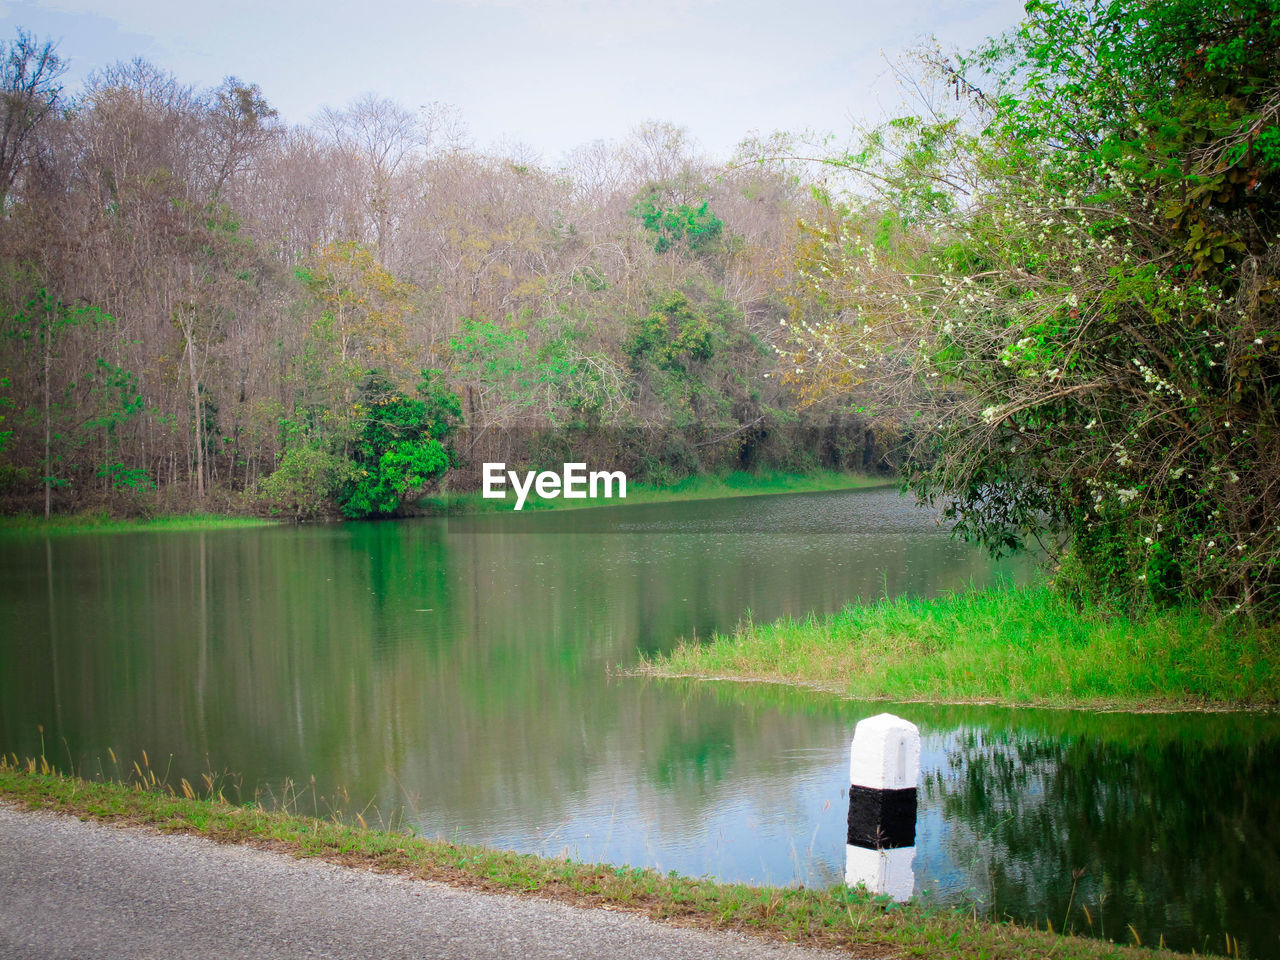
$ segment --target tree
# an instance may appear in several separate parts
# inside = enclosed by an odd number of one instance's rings
[[[635,336],[629,348],[633,360],[650,359],[660,368],[685,372],[691,363],[709,360],[715,351],[717,335],[724,336],[703,313],[695,309],[686,294],[680,291],[673,291],[645,318],[638,322]]]
[[[391,202],[393,182],[406,160],[423,139],[417,117],[393,101],[368,94],[354,101],[346,110],[325,109],[320,116],[321,124],[336,145],[348,169],[351,189],[364,221],[365,231],[360,238],[371,245],[381,260],[387,261],[393,211]]]
[[[276,470],[262,481],[260,491],[269,510],[273,513],[285,512],[296,521],[308,520],[332,513],[334,502],[340,488],[350,480],[352,468],[350,462],[306,438],[288,446]]]
[[[1065,548],[1060,581],[1088,595],[1133,605],[1203,598],[1227,610],[1280,611],[1280,356],[1276,243],[1280,214],[1280,5],[1274,0],[1095,0],[1030,4],[1020,29],[957,61],[933,60],[933,66],[978,120],[969,128],[957,116],[905,123],[916,149],[875,171],[887,195],[926,180],[945,195],[918,206],[910,234],[927,245],[922,258],[895,261],[904,270],[875,278],[862,269],[859,285],[916,320],[916,376],[932,391],[931,450],[918,458],[910,483],[923,498],[943,501],[959,532],[1003,552],[1035,536],[1055,551]],[[848,365],[879,348],[854,332],[827,352]],[[850,252],[859,268],[891,254],[869,244]]]
[[[723,231],[723,222],[709,210],[709,201],[703,200],[696,206],[686,203],[665,206],[660,191],[655,189],[636,202],[633,213],[647,229],[657,235],[653,249],[660,254],[676,246],[683,246],[694,254],[714,251]]]
[[[68,479],[59,473],[58,466],[61,460],[60,444],[72,431],[61,429],[68,415],[68,404],[59,400],[53,386],[53,366],[57,358],[57,344],[67,332],[85,322],[98,323],[111,322],[113,318],[90,306],[71,307],[42,286],[13,318],[15,335],[19,340],[34,341],[38,348],[40,396],[38,418],[43,439],[41,465],[45,518],[51,515],[53,488],[66,485]],[[64,392],[64,396],[70,393],[73,383]]]
[[[227,77],[213,93],[207,112],[210,137],[210,152],[209,159],[212,199],[216,202],[220,199],[229,179],[245,167],[252,157],[263,149],[280,132],[276,122],[278,113],[266,100],[257,84],[246,84],[233,77]]]
[[[414,398],[401,393],[384,377],[374,371],[366,382],[359,410],[364,424],[353,447],[351,475],[337,496],[343,515],[354,519],[395,514],[403,502],[421,494],[427,485],[442,476],[453,462],[446,444],[462,412],[458,398],[440,383],[438,371],[424,370]]]
[[[59,81],[66,71],[66,64],[57,54],[51,41],[40,42],[25,31],[19,29],[17,39],[5,45],[0,42],[0,209],[4,208],[6,201],[30,154],[32,138],[36,131],[58,104],[62,89]]]

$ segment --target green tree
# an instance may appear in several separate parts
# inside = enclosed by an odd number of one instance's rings
[[[981,68],[997,80],[997,94],[978,151],[995,175],[956,236],[962,251],[944,273],[953,293],[930,357],[936,373],[968,387],[969,415],[952,421],[943,455],[915,484],[926,496],[948,489],[959,528],[998,549],[1041,530],[1070,541],[1066,580],[1085,593],[1130,603],[1205,598],[1227,607],[1271,611],[1280,600],[1280,436],[1280,380],[1275,243],[1280,222],[1280,7],[1272,0],[1029,4],[1026,22],[1009,42],[989,46],[961,68]]]
[[[873,161],[883,197],[906,196],[922,178],[951,197],[914,205],[906,242],[896,250],[865,241],[844,252],[851,284],[842,338],[799,334],[802,377],[833,363],[852,367],[886,351],[879,327],[863,318],[891,307],[910,318],[914,412],[931,445],[917,457],[910,484],[924,498],[941,501],[960,532],[1002,552],[1035,538],[1063,555],[1062,584],[1127,606],[1204,598],[1224,608],[1274,612],[1280,604],[1280,358],[1276,243],[1280,214],[1280,5],[1275,0],[1081,0],[1031,4],[1019,29],[954,62],[931,58],[937,76],[950,85],[963,109],[957,116],[899,124],[891,133],[909,138],[912,148],[840,158],[851,170]]]
[[[335,501],[342,487],[350,480],[353,468],[350,462],[326,449],[313,440],[302,437],[291,443],[286,449],[277,468],[261,482],[259,490],[265,500],[267,509],[273,513],[285,513],[297,521],[306,520],[332,513]]]
[[[660,254],[680,245],[695,253],[711,252],[716,249],[723,231],[723,221],[709,210],[709,201],[704,200],[696,206],[685,203],[666,206],[659,190],[655,189],[636,202],[631,214],[639,219],[645,228],[656,235],[654,250]]]
[[[12,318],[11,334],[20,342],[33,343],[38,351],[36,379],[40,386],[39,405],[31,419],[38,420],[42,437],[41,478],[44,494],[45,518],[51,515],[53,488],[66,486],[70,481],[64,467],[72,449],[84,442],[83,428],[102,426],[91,407],[82,409],[77,402],[75,381],[69,381],[56,391],[54,386],[55,364],[60,360],[58,349],[67,332],[83,324],[113,323],[113,318],[91,305],[71,306],[42,286]],[[108,390],[112,374],[122,372],[99,358],[94,372],[108,377]],[[141,402],[130,399],[124,404],[128,409],[126,418],[141,409]],[[85,378],[93,386],[94,373]]]
[[[424,371],[413,398],[400,393],[386,378],[376,372],[370,375],[363,389],[359,412],[364,424],[353,446],[351,474],[338,493],[338,502],[344,515],[352,519],[394,515],[404,501],[422,493],[427,484],[442,477],[453,461],[446,442],[456,427],[462,411],[457,396],[442,385],[437,371]]]
[[[686,294],[680,291],[672,291],[648,316],[637,321],[635,333],[627,348],[634,363],[646,358],[662,369],[686,372],[692,363],[708,361],[715,352],[718,340],[724,340],[724,334],[705,313],[695,308]]]

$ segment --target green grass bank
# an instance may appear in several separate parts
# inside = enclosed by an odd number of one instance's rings
[[[771,939],[844,950],[857,957],[1004,958],[1056,958],[1060,960],[1172,957],[1180,955],[1067,935],[1044,929],[988,920],[949,909],[897,903],[840,886],[825,890],[758,887],[690,878],[650,870],[538,857],[301,816],[285,811],[267,811],[256,805],[237,806],[219,800],[212,784],[200,784],[215,796],[202,797],[185,781],[174,791],[140,765],[136,782],[90,781],[59,774],[44,758],[20,760],[13,755],[0,760],[0,799],[29,808],[56,811],[87,819],[201,836],[220,842],[252,844],[299,857],[316,857],[339,864],[436,881],[481,890],[539,896],[583,906],[628,910],[657,920],[716,930],[731,930]]]
[[[66,534],[212,530],[267,526],[278,522],[261,518],[205,513],[193,513],[157,516],[152,518],[118,519],[103,511],[69,514],[56,514],[47,520],[41,515],[23,514],[0,517],[0,537]]]
[[[1136,620],[1076,608],[1044,585],[958,593],[931,600],[904,598],[848,606],[834,614],[760,624],[745,621],[732,633],[718,634],[703,642],[685,642],[670,653],[640,664],[637,673],[776,682],[816,688],[856,698],[1142,710],[1217,707],[1273,707],[1280,703],[1280,631],[1236,620],[1217,620],[1194,608],[1183,608]]]
[[[655,485],[627,482],[627,498],[587,499],[541,498],[531,492],[520,511],[577,509],[610,506],[663,503],[751,496],[834,491],[896,485],[898,481],[892,478],[830,471],[819,471],[805,474],[736,472],[721,476],[709,475],[692,476],[669,485]],[[419,500],[416,508],[428,514],[463,515],[513,511],[517,495],[508,486],[505,499],[486,499],[479,490],[444,494]]]

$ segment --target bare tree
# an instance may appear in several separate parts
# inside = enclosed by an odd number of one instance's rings
[[[266,100],[257,84],[246,84],[233,77],[228,77],[214,92],[206,114],[209,130],[209,160],[213,199],[219,199],[229,179],[241,170],[260,149],[279,133],[278,113]]]
[[[388,261],[386,248],[392,227],[392,185],[403,164],[422,139],[417,118],[394,101],[367,93],[344,110],[325,109],[320,115],[319,125],[331,138],[348,163],[353,175],[358,178],[357,186],[372,232],[371,241],[381,260]]]
[[[29,155],[32,135],[58,103],[62,90],[59,80],[66,71],[66,64],[56,53],[51,40],[41,43],[25,31],[19,30],[17,39],[5,47],[0,43],[0,208],[2,208]]]

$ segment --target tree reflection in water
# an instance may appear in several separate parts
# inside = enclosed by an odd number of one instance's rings
[[[1123,941],[1133,940],[1130,924],[1146,945],[1163,942],[1174,949],[1225,950],[1224,932],[1239,940],[1241,951],[1252,956],[1273,956],[1277,945],[1274,921],[1280,910],[1280,740],[1243,736],[1180,737],[1159,735],[1160,728],[1177,727],[1184,719],[1153,715],[1126,718],[1154,729],[1132,741],[1088,732],[1088,721],[1075,724],[1077,731],[1052,734],[1037,730],[965,725],[932,732],[928,746],[935,763],[922,780],[922,800],[944,824],[941,859],[951,861],[947,884],[934,884],[945,901],[975,897],[991,915],[1011,917]]]

